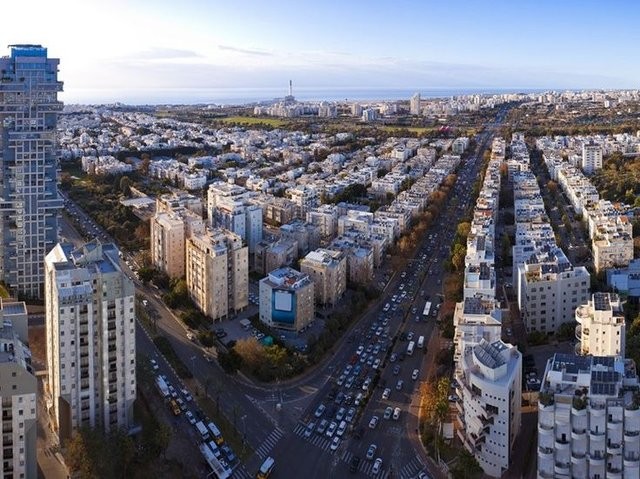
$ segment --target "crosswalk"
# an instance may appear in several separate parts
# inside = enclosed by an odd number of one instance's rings
[[[269,454],[273,449],[281,438],[286,434],[280,428],[275,428],[267,437],[260,446],[256,449],[256,453],[259,457],[263,459],[269,456]]]
[[[304,434],[306,427],[304,423],[298,423],[294,429],[294,433],[308,442],[317,447],[334,455],[334,451],[330,451],[331,439],[313,432],[310,437],[306,438],[305,439]],[[372,470],[373,466],[373,461],[366,460],[362,460],[357,470],[374,479],[387,479],[390,471],[386,469],[384,469],[376,474],[373,474]],[[340,448],[335,452],[338,454],[339,460],[349,465],[354,456],[354,453],[345,449]]]
[[[250,479],[255,476],[253,476],[245,469],[243,465],[239,465],[241,466],[236,467],[233,472],[231,476],[232,479]]]
[[[401,469],[400,476],[401,479],[409,479],[415,477],[420,471],[424,469],[425,465],[422,462],[418,457],[414,457],[412,460]]]

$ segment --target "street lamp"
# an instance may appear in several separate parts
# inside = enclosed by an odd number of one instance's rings
[[[241,419],[243,423],[243,427],[242,450],[243,455],[245,451],[246,441],[246,422],[245,420],[247,416],[246,414],[242,416]]]

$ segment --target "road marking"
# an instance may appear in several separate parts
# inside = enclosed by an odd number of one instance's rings
[[[418,457],[414,457],[409,463],[402,467],[400,474],[401,479],[407,479],[415,476],[418,472],[424,468],[424,464],[420,460]]]
[[[248,471],[247,472],[243,465],[239,465],[241,466],[236,467],[231,477],[235,479],[249,479],[253,476],[250,475]]]
[[[262,458],[266,458],[274,447],[275,447],[279,440],[284,436],[284,432],[278,428],[276,428],[271,432],[263,442],[260,447],[256,448],[256,454]]]

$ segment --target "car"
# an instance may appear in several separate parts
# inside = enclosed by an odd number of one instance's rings
[[[419,375],[419,371],[418,369],[414,369],[411,376],[413,380],[417,380]]]
[[[337,379],[336,383],[337,385],[342,386],[344,383],[346,379],[346,375],[344,374],[343,374]]]
[[[394,420],[398,420],[401,412],[401,409],[398,407],[396,407],[393,412],[393,418]]]
[[[364,346],[362,345],[360,345],[357,350],[356,353],[357,355],[361,355],[362,354],[364,350]]]
[[[346,409],[343,407],[341,407],[336,414],[336,417],[335,417],[337,421],[341,421],[344,417],[346,413]]]
[[[178,405],[182,411],[186,411],[186,405],[185,401],[181,398],[177,398],[176,401]]]
[[[381,459],[380,457],[376,459],[371,470],[372,475],[373,474],[377,474],[381,471],[382,465],[382,457]]]
[[[383,414],[384,419],[390,419],[393,413],[393,408],[390,406],[389,406],[385,409],[384,416]]]
[[[349,365],[346,366],[344,372],[345,375],[349,375],[353,368],[353,366],[349,364]]]
[[[403,380],[401,379],[397,382],[396,386],[396,390],[401,391],[403,387]]]
[[[375,429],[379,421],[379,417],[374,415],[371,419],[369,423],[369,428],[374,429]]]
[[[417,479],[431,479],[431,477],[424,471],[422,471],[418,474]]]
[[[372,368],[376,370],[380,367],[380,363],[381,363],[380,359],[376,359],[373,363]]]
[[[343,420],[344,421],[341,421],[335,434],[341,438],[346,431],[347,427],[347,422]]]
[[[316,418],[320,418],[324,413],[326,409],[326,407],[324,404],[320,404],[317,408],[314,414],[314,415]]]
[[[410,341],[413,339],[414,335],[415,334],[411,331],[407,333],[407,340]]]
[[[396,376],[400,373],[401,368],[400,365],[395,365],[393,369],[393,375],[397,375]]]
[[[149,361],[151,366],[154,371],[157,371],[159,368],[157,361],[154,359],[150,359],[150,361]]]
[[[322,419],[318,425],[317,429],[315,430],[320,434],[324,434],[326,430],[328,425],[329,425],[329,421],[325,419]]]
[[[168,385],[168,389],[170,394],[172,398],[176,399],[177,397],[177,393],[175,389],[172,385]]]
[[[357,406],[359,406],[363,399],[363,395],[362,393],[358,393],[356,397],[355,396],[354,404]]]
[[[349,469],[351,473],[355,473],[358,469],[361,461],[359,456],[353,456],[350,463]]]
[[[334,402],[339,405],[340,404],[344,401],[345,395],[341,390],[336,396]]]
[[[356,409],[354,407],[350,407],[346,414],[344,419],[348,422],[352,422],[354,418],[356,413]]]
[[[186,389],[182,388],[181,391],[182,394],[185,400],[185,401],[190,402],[194,399],[193,398],[189,392]]]
[[[369,377],[367,377],[363,383],[362,388],[362,390],[366,391],[368,390],[371,383],[371,378]]]
[[[350,388],[352,387],[354,381],[354,377],[352,376],[348,378],[347,379],[345,383],[345,388],[349,389]]]
[[[338,448],[340,444],[340,437],[336,436],[335,436],[332,441],[330,446],[330,450],[332,451],[336,451]]]
[[[327,437],[333,437],[338,425],[335,421],[332,421],[329,425],[325,433]]]
[[[192,412],[191,411],[187,411],[186,410],[185,415],[188,421],[191,425],[195,425],[196,424],[196,420]]]
[[[391,389],[389,388],[385,388],[382,395],[382,399],[385,400],[389,399],[390,393],[391,393]]]
[[[373,444],[371,444],[368,449],[366,454],[366,458],[370,460],[373,459],[377,450],[377,445]]]
[[[314,429],[315,429],[315,423],[313,422],[309,422],[306,427],[303,434],[305,438],[307,438],[311,437],[312,434]]]

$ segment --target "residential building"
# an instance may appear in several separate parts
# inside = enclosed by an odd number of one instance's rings
[[[0,196],[3,200],[0,222],[0,281],[4,281],[16,294],[34,298],[42,298],[44,294],[44,256],[56,245],[58,230],[58,212],[64,206],[57,189],[57,116],[63,105],[57,98],[57,93],[62,91],[62,83],[57,80],[59,59],[47,58],[47,49],[39,45],[10,45],[10,56],[0,58],[0,68],[3,74],[0,86],[0,169],[2,176],[0,183]]]
[[[136,396],[135,291],[134,284],[121,269],[118,249],[112,244],[101,244],[97,239],[76,249],[71,244],[59,244],[46,256],[46,293],[45,298],[48,383],[45,389],[47,406],[51,414],[54,428],[61,442],[71,437],[72,433],[82,427],[96,428],[106,432],[119,428],[127,429],[133,425],[133,406]]]
[[[589,175],[602,168],[603,164],[603,155],[602,148],[600,145],[593,143],[585,143],[582,148],[582,169],[585,174]]]
[[[26,305],[26,303],[22,301],[13,301],[9,299],[0,298],[0,324],[7,324],[11,326],[16,334],[19,340],[26,344],[29,340],[28,335],[28,315]]]
[[[486,475],[497,478],[502,477],[516,459],[512,455],[512,449],[521,425],[522,356],[516,347],[498,340],[491,342],[481,338],[476,345],[469,344],[464,347],[459,360],[456,377],[458,384],[457,392],[460,399],[457,403],[459,427],[456,432],[465,447],[475,458]]]
[[[269,242],[264,240],[258,243],[254,257],[254,269],[256,273],[265,275],[274,270],[286,266],[291,266],[298,258],[298,252],[299,250],[297,240],[286,238],[273,242]]]
[[[634,298],[640,297],[640,259],[633,259],[626,268],[613,269],[607,270],[607,281],[608,285],[621,294]]]
[[[186,280],[191,298],[200,310],[215,321],[224,318],[245,308],[248,304],[248,248],[244,246],[240,236],[228,230],[220,229],[215,229],[195,234],[188,238],[186,244]]]
[[[420,93],[417,92],[411,97],[410,102],[410,114],[413,115],[420,115],[421,113],[421,100]]]
[[[2,462],[2,478],[34,478],[38,476],[37,453],[36,443],[37,439],[37,381],[31,365],[31,352],[20,339],[10,324],[0,324],[0,378],[1,382],[0,397],[2,408],[2,422],[1,426],[2,444],[0,451],[0,458]]]
[[[576,346],[576,352],[583,355],[604,356],[616,356],[625,357],[626,326],[622,303],[618,294],[597,292],[593,294],[591,300],[586,304],[580,306],[576,309],[575,318],[578,325],[576,329],[576,338],[580,341]]]
[[[307,326],[313,321],[315,312],[314,297],[314,286],[308,275],[288,267],[284,267],[272,271],[259,282],[260,314],[260,320],[269,326],[298,332]]]
[[[345,256],[342,252],[320,248],[307,254],[300,262],[300,268],[302,272],[308,274],[312,280],[315,286],[315,299],[318,304],[327,305],[335,305],[342,296],[346,290],[347,266],[347,262]]]
[[[605,478],[640,478],[640,405],[638,393],[639,384],[633,360],[609,356],[580,356],[556,353],[547,363],[538,402],[538,446],[537,450],[538,478],[550,478],[559,477],[592,479]]]

